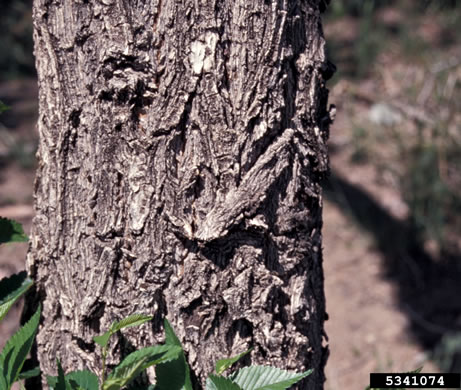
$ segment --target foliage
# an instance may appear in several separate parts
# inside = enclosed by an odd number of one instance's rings
[[[77,389],[98,390],[98,379],[96,375],[91,372],[87,370],[83,371],[75,371],[65,375],[60,362],[57,358],[58,373],[58,377],[54,377],[48,376],[47,379],[50,389],[64,390]]]
[[[166,363],[158,365],[155,370],[157,381],[157,385],[155,390],[169,389],[170,390],[193,390],[193,388],[190,373],[190,369],[180,342],[169,322],[165,318],[164,322],[165,336],[165,344],[180,347],[181,351],[176,359]]]
[[[251,366],[249,367],[245,367],[230,376],[231,381],[235,383],[245,390],[282,390],[286,389],[312,373],[312,369],[299,374],[278,369],[274,367],[262,366]]]
[[[40,306],[29,321],[16,332],[7,342],[0,355],[0,389],[9,390],[14,383],[19,380],[29,378],[40,374],[38,367],[27,371],[21,371],[32,346],[38,326],[41,312]],[[0,320],[2,320],[14,304],[33,284],[32,280],[28,278],[26,272],[21,272],[0,280]],[[19,242],[27,241],[28,239],[24,233],[21,225],[15,221],[0,217],[0,243]]]
[[[17,242],[28,242],[28,237],[25,235],[21,225],[17,222],[9,219],[0,217],[0,243]]]
[[[118,390],[125,386],[144,370],[150,366],[166,362],[177,359],[181,351],[180,347],[170,345],[169,344],[143,348],[134,352],[129,355],[120,363],[103,383],[102,390]]]
[[[25,271],[17,274],[13,274],[11,277],[0,280],[0,321],[4,318],[6,314],[13,305],[19,298],[22,295],[31,287],[33,283],[31,279],[27,277],[27,273]]]
[[[28,354],[33,344],[36,332],[38,327],[40,316],[40,307],[30,320],[13,335],[7,342],[0,355],[0,388],[5,389],[10,389],[13,383],[18,380],[23,366],[26,360]]]
[[[185,359],[183,350],[169,322],[165,318],[166,344],[143,348],[128,355],[106,378],[102,374],[100,381],[102,390],[120,390],[129,384],[133,379],[150,366],[157,365],[156,374],[157,384],[146,389],[165,390],[172,390],[177,389],[192,390],[192,383],[190,377],[190,369]],[[232,358],[220,360],[217,364],[217,372],[209,376],[206,383],[206,390],[284,390],[310,374],[312,370],[299,374],[290,372],[267,366],[252,366],[244,368],[226,377],[219,374],[249,352],[249,350]],[[58,359],[58,377],[48,376],[47,380],[51,390],[97,390],[97,378],[95,374],[87,370],[72,372],[65,375]],[[112,324],[109,330],[103,334],[94,338],[96,343],[106,350],[111,336],[120,330],[126,327],[139,325],[151,319],[151,317],[135,314]],[[103,351],[103,360],[106,355]]]
[[[103,348],[102,357],[102,369],[101,382],[104,382],[105,376],[105,364],[107,353],[108,344],[110,337],[122,329],[128,327],[137,326],[142,324],[152,319],[152,317],[138,314],[134,314],[118,322],[113,322],[108,331],[101,335],[94,338],[94,341]]]
[[[234,357],[233,357],[226,359],[222,359],[217,361],[215,366],[215,370],[217,374],[221,374],[244,356],[253,350],[250,347],[250,349]]]

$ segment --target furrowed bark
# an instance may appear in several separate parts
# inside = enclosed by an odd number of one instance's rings
[[[318,1],[219,0],[214,1],[34,0],[35,49],[40,98],[38,169],[35,185],[35,216],[26,268],[37,282],[37,293],[43,304],[43,323],[37,338],[37,353],[43,373],[56,374],[56,356],[66,371],[86,368],[100,370],[100,355],[91,338],[107,329],[111,322],[135,312],[155,315],[152,325],[128,330],[111,347],[108,365],[116,365],[122,355],[135,348],[163,341],[162,317],[168,317],[182,341],[192,368],[202,384],[217,359],[237,354],[253,346],[251,362],[295,370],[316,369],[298,388],[321,389],[327,350],[322,344],[325,313],[321,249],[322,199],[320,181],[328,169],[326,145],[329,121],[325,83],[330,69],[325,57]]]

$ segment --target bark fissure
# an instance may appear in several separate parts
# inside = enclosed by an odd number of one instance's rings
[[[157,0],[146,1],[108,0],[90,2],[34,0],[35,47],[40,88],[39,165],[35,187],[36,208],[27,267],[35,279],[44,307],[43,325],[38,336],[38,355],[43,372],[55,374],[55,358],[59,356],[65,369],[98,369],[99,350],[92,351],[92,337],[116,320],[134,312],[155,315],[152,326],[131,331],[111,346],[107,365],[115,365],[126,350],[162,341],[161,320],[167,315],[181,339],[198,380],[202,381],[217,359],[237,354],[252,346],[251,361],[299,370],[315,367],[315,373],[299,387],[321,389],[323,381],[322,369],[327,353],[321,341],[325,315],[321,247],[321,179],[328,170],[326,147],[329,122],[325,78],[332,72],[325,59],[318,1],[215,1],[209,2]]]

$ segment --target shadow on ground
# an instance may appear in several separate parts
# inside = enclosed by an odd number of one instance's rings
[[[362,228],[373,235],[378,249],[384,254],[386,275],[398,288],[399,307],[409,318],[410,327],[409,331],[424,348],[433,352],[436,364],[440,366],[441,371],[450,372],[461,372],[461,348],[460,344],[461,318],[461,253],[443,253],[438,260],[434,258],[424,249],[421,238],[409,222],[396,219],[391,215],[375,200],[363,190],[351,184],[345,179],[333,173],[324,186],[326,198],[349,212]]]

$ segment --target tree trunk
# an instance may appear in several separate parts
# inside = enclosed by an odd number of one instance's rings
[[[319,183],[328,168],[326,145],[329,121],[325,83],[330,70],[325,57],[318,0],[289,1],[247,0],[196,1],[152,0],[34,0],[34,35],[40,99],[38,169],[35,185],[35,214],[27,263],[28,272],[36,279],[37,295],[43,305],[43,320],[37,339],[37,354],[43,373],[55,375],[58,356],[65,371],[86,368],[100,372],[100,353],[91,338],[107,329],[111,322],[135,312],[155,315],[152,325],[129,329],[112,345],[108,365],[115,365],[128,350],[162,342],[162,318],[168,317],[185,347],[189,363],[201,384],[217,359],[234,355],[252,346],[251,362],[299,371],[313,367],[315,371],[299,388],[322,389],[327,348],[322,345],[325,314],[321,246],[321,189]]]

